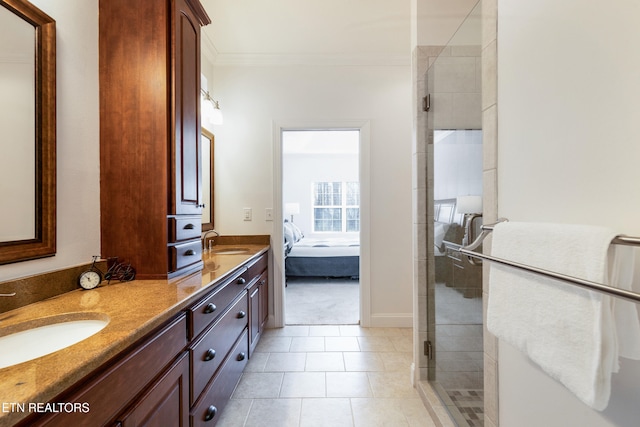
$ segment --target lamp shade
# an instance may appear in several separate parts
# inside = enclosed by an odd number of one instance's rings
[[[472,195],[465,196],[458,196],[456,199],[456,209],[458,213],[465,214],[477,214],[482,213],[482,196]]]
[[[212,99],[208,92],[202,90],[201,105],[201,119],[203,124],[209,123],[213,125],[223,125],[223,117],[222,112],[219,106],[219,102]]]
[[[285,214],[288,215],[296,215],[300,213],[300,204],[296,202],[291,202],[293,203],[285,203]]]
[[[211,113],[210,117],[210,121],[215,125],[222,125],[224,122],[222,112],[217,101],[214,101],[214,107]]]

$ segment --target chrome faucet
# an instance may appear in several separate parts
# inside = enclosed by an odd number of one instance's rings
[[[206,232],[205,233],[202,239],[203,248],[203,252],[207,252],[208,249],[207,244],[207,237],[210,233],[214,233],[216,236],[214,237],[219,237],[221,235],[215,230],[213,229]],[[212,239],[215,239],[216,238],[211,239],[214,243],[214,240]],[[213,244],[212,244],[208,246],[213,246]]]

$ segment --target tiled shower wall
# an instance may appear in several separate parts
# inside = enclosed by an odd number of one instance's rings
[[[414,380],[431,413],[439,419],[441,425],[452,425],[446,411],[426,380],[428,376],[428,361],[423,351],[423,344],[434,329],[434,316],[427,308],[428,301],[434,298],[433,291],[427,289],[428,275],[435,271],[434,258],[430,256],[433,246],[433,237],[427,233],[427,224],[433,221],[433,206],[429,202],[429,188],[433,188],[433,171],[427,166],[433,157],[433,142],[427,140],[427,116],[422,110],[422,98],[427,91],[426,71],[444,47],[420,46],[413,51],[413,104],[414,124],[413,135],[414,263],[414,313],[418,314],[414,319]],[[482,42],[481,46],[482,82],[483,174],[484,222],[489,223],[497,220],[497,19],[497,0],[482,0]],[[484,379],[485,427],[498,427],[498,363],[497,340],[484,328]],[[486,317],[488,268],[485,264],[483,275],[483,313]],[[490,241],[485,241],[484,250],[490,251]]]

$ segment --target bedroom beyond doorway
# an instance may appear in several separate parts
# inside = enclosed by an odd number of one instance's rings
[[[283,205],[284,217],[285,273],[287,282],[285,324],[355,324],[359,323],[360,209],[359,154],[360,130],[295,130],[282,132],[283,160]]]

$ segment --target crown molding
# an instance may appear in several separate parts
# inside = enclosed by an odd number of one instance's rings
[[[321,66],[411,66],[411,51],[404,54],[372,53],[344,54],[256,54],[234,53],[217,53],[214,64],[218,66]]]

